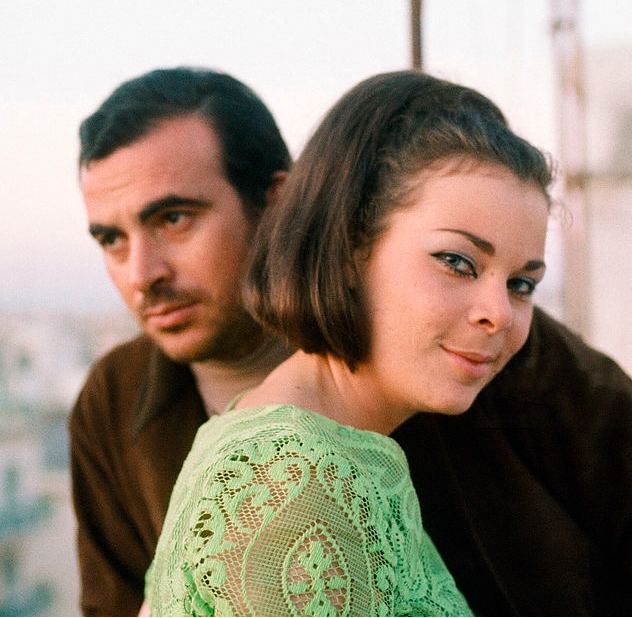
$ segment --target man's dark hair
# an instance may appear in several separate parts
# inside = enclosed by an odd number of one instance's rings
[[[244,288],[245,305],[261,324],[308,353],[333,354],[352,367],[365,359],[369,349],[368,318],[361,291],[361,277],[356,262],[359,248],[364,255],[387,225],[387,216],[396,209],[406,207],[408,194],[418,181],[419,173],[449,162],[454,166],[486,163],[499,165],[540,188],[550,204],[547,191],[553,177],[550,162],[539,150],[512,132],[499,108],[486,97],[469,88],[413,71],[403,71],[373,76],[354,87],[329,111],[294,165],[278,204],[266,213],[258,229]]]
[[[215,71],[188,67],[155,70],[125,82],[115,89],[94,113],[83,121],[80,127],[80,165],[105,158],[118,149],[131,144],[145,136],[163,120],[197,114],[206,120],[219,137],[222,146],[224,170],[227,178],[247,206],[250,215],[264,209],[266,192],[276,171],[289,169],[290,155],[274,119],[260,98],[247,86],[229,75]]]

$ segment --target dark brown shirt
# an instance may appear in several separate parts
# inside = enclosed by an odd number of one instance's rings
[[[632,381],[610,359],[589,348],[557,322],[537,309],[528,344],[481,394],[468,412],[457,417],[418,413],[393,434],[407,453],[425,526],[474,612],[483,615],[629,615],[632,611]],[[70,417],[73,488],[77,516],[83,611],[88,615],[135,615],[142,601],[144,573],[153,556],[173,484],[199,425],[207,418],[190,370],[168,360],[143,336],[114,350],[94,367]]]

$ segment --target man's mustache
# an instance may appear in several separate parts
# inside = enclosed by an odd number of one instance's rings
[[[193,290],[181,290],[176,288],[165,282],[158,282],[151,287],[148,291],[144,293],[142,301],[137,309],[142,313],[149,311],[159,305],[167,304],[172,305],[186,305],[197,301],[200,297],[200,293]]]

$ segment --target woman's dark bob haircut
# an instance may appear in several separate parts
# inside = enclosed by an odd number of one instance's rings
[[[511,131],[502,113],[488,98],[469,88],[413,71],[403,71],[377,75],[358,84],[329,111],[295,164],[278,203],[263,215],[244,288],[245,306],[262,325],[307,353],[331,354],[345,361],[352,370],[367,357],[369,346],[369,325],[355,258],[358,249],[368,249],[386,225],[386,216],[396,209],[405,207],[411,179],[436,164],[457,158],[472,163],[493,163],[507,168],[520,178],[541,188],[547,199],[552,176],[551,163],[540,151]]]

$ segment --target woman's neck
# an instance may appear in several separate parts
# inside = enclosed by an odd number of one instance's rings
[[[382,393],[376,381],[361,366],[353,373],[344,362],[336,358],[297,351],[269,374],[269,376],[238,403],[237,408],[274,404],[290,404],[311,410],[343,424],[388,435],[416,411],[398,407]]]

